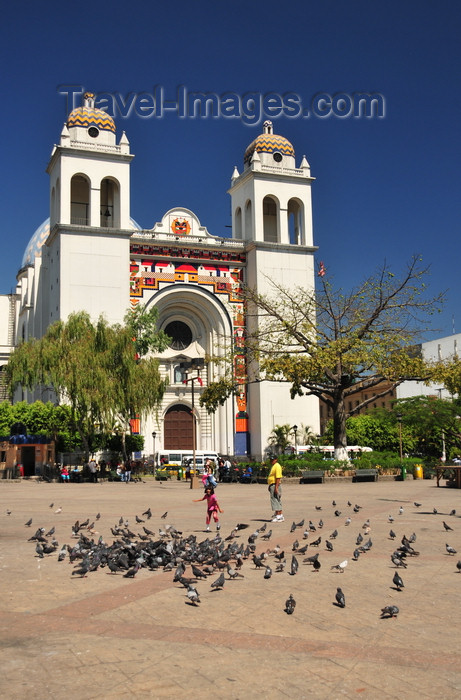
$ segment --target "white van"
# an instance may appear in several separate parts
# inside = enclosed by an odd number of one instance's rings
[[[193,455],[193,450],[159,450],[154,456],[154,462],[156,466],[160,468],[165,465],[178,466],[184,466],[189,460],[192,467]],[[212,451],[204,451],[196,450],[195,455],[197,473],[203,473],[206,459],[210,459],[216,468],[218,464],[219,454]]]

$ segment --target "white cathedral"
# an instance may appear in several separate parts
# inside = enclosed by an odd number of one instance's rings
[[[71,111],[62,130],[59,143],[53,147],[47,169],[50,179],[50,216],[34,233],[22,258],[14,294],[0,296],[0,365],[5,366],[11,351],[22,340],[42,336],[50,324],[80,310],[86,310],[94,321],[102,314],[111,323],[122,322],[127,310],[139,304],[158,307],[160,327],[173,339],[168,350],[161,355],[161,371],[170,381],[157,417],[151,416],[137,424],[145,439],[145,455],[153,452],[152,433],[156,432],[155,449],[191,449],[195,422],[197,449],[260,458],[264,455],[273,426],[281,424],[304,424],[319,432],[318,400],[314,397],[290,398],[289,385],[269,382],[248,383],[245,353],[235,356],[236,392],[212,415],[199,405],[200,385],[196,382],[185,384],[181,363],[219,356],[226,344],[241,347],[247,321],[239,292],[242,282],[262,292],[272,292],[268,280],[274,280],[284,286],[314,288],[314,253],[311,199],[312,176],[305,156],[296,168],[294,146],[285,138],[273,133],[271,122],[265,122],[263,132],[245,149],[242,172],[235,167],[231,179],[232,238],[212,235],[191,210],[179,206],[164,213],[151,229],[140,229],[130,214],[130,144],[124,131],[117,142],[115,120],[94,106],[95,95],[86,92],[83,106]],[[204,385],[220,376],[218,363],[206,362],[200,375]],[[31,401],[44,396],[26,392],[16,398]]]

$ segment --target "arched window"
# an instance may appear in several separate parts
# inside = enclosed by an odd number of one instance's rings
[[[301,203],[295,199],[290,199],[288,203],[288,220],[289,240],[290,244],[297,245],[301,245],[303,241],[302,212],[303,212]]]
[[[252,205],[251,200],[247,200],[245,207],[245,226],[244,235],[246,240],[250,240],[253,236],[252,227]]]
[[[116,228],[120,227],[120,200],[118,183],[113,180],[105,177],[101,182],[100,191],[100,226],[107,228]]]
[[[89,225],[90,187],[89,181],[82,175],[73,175],[71,182],[71,224],[80,225]]]
[[[240,239],[242,238],[242,214],[241,209],[239,206],[236,210],[235,215],[235,230],[234,232],[235,238]]]
[[[264,242],[278,242],[278,220],[277,203],[272,197],[266,196],[263,201],[263,220]]]

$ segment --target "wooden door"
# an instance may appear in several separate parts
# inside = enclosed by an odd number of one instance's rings
[[[164,425],[164,449],[171,450],[193,450],[193,420],[192,413],[190,408],[181,404],[178,404],[169,409],[165,416]]]

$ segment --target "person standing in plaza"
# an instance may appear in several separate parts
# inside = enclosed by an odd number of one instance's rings
[[[97,483],[98,479],[97,478],[97,466],[96,462],[93,457],[89,462],[88,467],[89,465],[90,477],[90,478],[93,483]]]
[[[193,502],[199,502],[207,499],[206,532],[210,531],[210,523],[212,516],[216,526],[217,531],[220,531],[220,526],[218,513],[224,513],[220,507],[215,495],[213,486],[206,486],[204,496],[200,499],[193,499]]]
[[[270,495],[271,508],[274,512],[274,516],[271,522],[280,522],[284,521],[281,497],[282,492],[281,491],[282,467],[276,458],[271,459],[271,469],[268,476],[268,488]]]

